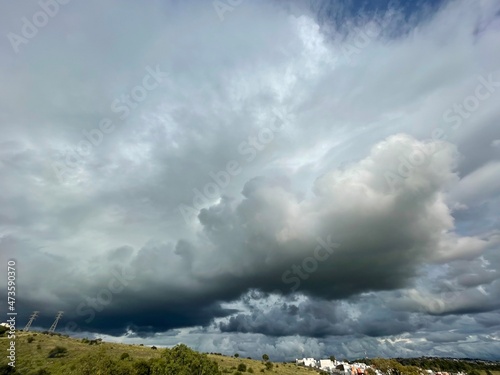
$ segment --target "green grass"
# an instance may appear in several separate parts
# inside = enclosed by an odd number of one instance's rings
[[[118,359],[122,353],[127,352],[134,359],[146,359],[154,357],[159,357],[161,350],[154,350],[149,347],[122,344],[108,343],[97,345],[84,344],[80,340],[63,336],[43,334],[39,332],[16,332],[16,368],[19,373],[24,374],[29,374],[29,372],[43,368],[48,369],[52,375],[69,375],[73,374],[77,375],[78,371],[75,367],[79,360],[91,353],[97,353],[100,347],[104,347],[109,355]],[[61,346],[69,350],[64,357],[58,358],[48,358],[49,353],[55,346]],[[0,348],[3,353],[7,353],[10,340],[6,337],[0,337]],[[0,364],[8,364],[8,359],[4,356],[1,357]],[[28,344],[28,337],[33,337],[33,341]]]
[[[18,332],[16,334],[16,368],[18,374],[27,375],[37,370],[44,368],[52,375],[74,375],[79,374],[78,367],[81,359],[89,354],[96,354],[103,351],[115,360],[119,361],[123,353],[128,353],[131,358],[124,361],[132,360],[156,358],[160,357],[162,349],[154,350],[147,346],[103,342],[98,345],[91,345],[84,343],[79,339],[56,335],[43,334],[39,332]],[[307,375],[318,374],[317,370],[308,369],[291,364],[275,363],[271,371],[260,372],[265,368],[264,361],[218,355],[207,355],[210,359],[218,363],[223,374],[234,374],[237,370],[239,364],[244,363],[248,368],[252,368],[255,374],[270,374],[285,375],[300,374]],[[67,348],[67,354],[60,358],[48,358],[49,352],[57,346]],[[0,338],[0,349],[2,353],[7,353],[10,340],[5,336]],[[6,356],[2,354],[0,365],[4,365],[8,363]],[[28,337],[33,337],[33,341],[28,344]],[[243,374],[251,374],[247,372]]]
[[[38,332],[16,332],[16,368],[19,373],[26,374],[34,370],[45,368],[55,375],[68,375],[76,373],[72,368],[83,357],[90,353],[96,353],[99,349],[103,349],[112,357],[119,360],[122,353],[127,352],[134,359],[147,359],[160,356],[161,350],[154,350],[149,347],[145,347],[134,345],[107,343],[103,343],[99,345],[91,345],[82,343],[81,340],[63,336],[42,334]],[[48,358],[48,353],[56,346],[66,347],[68,350],[67,354],[63,357],[59,358]],[[2,353],[7,353],[10,340],[6,337],[0,337],[0,349]],[[8,364],[8,360],[3,354],[0,360],[0,365]],[[30,336],[34,339],[31,343],[27,343]]]
[[[267,374],[290,375],[299,374],[308,375],[319,374],[318,370],[315,370],[297,366],[291,363],[284,364],[281,362],[273,363],[273,369],[270,371],[261,372],[261,370],[266,368],[263,361],[232,357],[215,355],[209,355],[209,358],[216,361],[223,373],[228,373],[232,374],[237,370],[239,363],[244,363],[248,368],[252,368],[254,370],[254,374]],[[224,370],[230,370],[230,372],[224,372]],[[243,374],[249,374],[247,371]]]
[[[153,359],[161,357],[162,349],[154,350],[147,346],[103,342],[98,345],[90,345],[81,341],[83,340],[57,335],[50,335],[37,332],[16,332],[16,374],[27,375],[34,375],[36,370],[45,369],[52,375],[79,375],[84,358],[92,355],[93,361],[105,354],[117,363],[126,364],[132,364],[132,361]],[[248,371],[241,374],[249,375],[248,369],[253,368],[253,374],[301,375],[309,375],[318,374],[318,370],[299,367],[292,363],[273,363],[274,367],[267,371],[263,360],[257,360],[210,354],[209,358],[218,364],[222,374],[236,374],[239,364],[245,364]],[[8,361],[6,355],[10,340],[5,336],[0,336],[0,349],[3,354],[0,358],[0,365],[6,365]],[[68,352],[59,358],[48,358],[49,352],[57,346],[66,348]],[[121,360],[123,353],[127,353],[129,357]],[[492,375],[500,375],[500,371],[492,371]],[[486,375],[486,371],[480,370],[481,375]],[[33,341],[28,343],[28,338]]]

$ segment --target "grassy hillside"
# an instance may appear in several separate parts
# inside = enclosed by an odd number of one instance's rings
[[[274,363],[271,370],[267,370],[265,365],[262,361],[250,359],[237,358],[217,355],[209,355],[210,358],[218,363],[222,373],[233,373],[237,370],[239,365],[243,363],[246,367],[248,371],[243,374],[247,374],[250,368],[256,374],[263,374],[261,373],[270,374],[289,375],[296,374],[311,375],[320,373],[317,370],[309,369],[303,367],[299,367],[291,363],[284,364],[280,362]]]
[[[79,340],[63,336],[45,334],[34,332],[16,332],[16,370],[21,374],[30,374],[33,370],[46,369],[53,375],[66,374],[80,374],[76,371],[80,361],[89,355],[104,352],[115,359],[120,360],[121,353],[128,353],[132,359],[148,359],[160,356],[160,350],[153,350],[149,347],[144,347],[131,345],[108,343],[104,343],[96,345],[90,345]],[[49,352],[57,346],[63,347],[67,349],[67,354],[58,358],[48,358]],[[7,337],[0,337],[0,348],[3,354],[7,352],[9,341]],[[0,365],[7,364],[8,360],[4,355],[0,360]]]
[[[300,367],[290,363],[272,363],[272,368],[261,360],[257,360],[219,355],[213,355],[203,356],[184,347],[180,351],[160,349],[155,350],[148,346],[111,343],[106,342],[91,344],[84,340],[80,340],[63,336],[43,334],[39,332],[16,332],[16,371],[12,374],[29,375],[143,375],[160,374],[195,375],[194,371],[184,371],[174,363],[179,357],[183,363],[205,364],[204,369],[209,369],[202,374],[218,374],[212,362],[218,365],[220,374],[247,375],[252,374],[301,375],[309,375],[318,374],[317,370]],[[0,336],[0,349],[3,354],[0,359],[0,375],[10,374],[4,366],[8,363],[7,355],[10,341],[6,336]],[[49,354],[56,346],[67,350],[54,358],[49,358]],[[427,359],[425,361],[438,361],[443,368],[447,362],[454,364],[457,360]],[[491,375],[500,375],[496,366],[490,366]],[[485,370],[474,365],[480,375],[488,375]],[[422,359],[407,359],[406,362],[422,361]],[[422,368],[428,368],[428,363]]]
[[[16,332],[16,374],[27,375],[79,375],[86,372],[82,372],[85,363],[100,361],[104,358],[110,358],[108,368],[113,369],[100,374],[120,374],[142,375],[141,371],[136,369],[132,366],[141,360],[160,359],[163,349],[153,350],[151,347],[103,342],[94,346],[77,339],[56,335],[43,334],[39,332]],[[316,371],[297,367],[293,364],[274,363],[272,369],[268,370],[263,361],[229,357],[220,355],[208,355],[209,359],[217,363],[222,374],[237,374],[239,365],[244,364],[246,368],[245,374],[253,373],[258,374],[275,374],[279,375],[302,374],[310,375],[319,373]],[[57,358],[48,358],[49,354],[55,347],[62,347],[68,350]],[[0,349],[2,353],[7,353],[10,340],[6,337],[0,337]],[[8,364],[8,358],[3,354],[0,360],[0,366]],[[86,371],[97,375],[94,369]],[[5,374],[0,369],[0,375]]]

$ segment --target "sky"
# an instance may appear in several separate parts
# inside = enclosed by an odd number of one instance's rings
[[[500,359],[500,126],[500,3],[494,0],[414,1],[275,1],[223,0],[219,1],[45,0],[38,2],[3,2],[0,9],[0,260],[4,269],[12,258],[16,264],[17,328],[22,328],[33,311],[41,311],[32,327],[48,330],[58,311],[65,311],[57,330],[78,337],[100,337],[110,341],[168,346],[183,342],[197,350],[260,358],[264,352],[276,361],[334,355],[338,358],[442,356]],[[0,280],[3,317],[7,307],[7,276]]]

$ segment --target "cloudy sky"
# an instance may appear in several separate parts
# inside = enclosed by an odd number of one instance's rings
[[[335,355],[340,358],[428,355],[500,359],[500,105],[500,5],[497,0],[414,1],[226,0],[216,1],[48,0],[37,2],[4,2],[0,7],[0,262],[16,259],[18,323],[21,329],[34,309],[41,312],[33,326],[47,330],[59,310],[65,311],[57,329],[78,336],[97,336],[114,341],[163,345],[185,343],[198,350],[259,357],[265,352],[276,360]],[[2,300],[6,301],[6,276],[0,280]]]

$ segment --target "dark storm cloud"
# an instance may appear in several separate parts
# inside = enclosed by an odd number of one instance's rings
[[[330,27],[353,14],[349,4],[298,2],[290,5],[244,2],[220,19],[210,2],[91,2],[67,4],[16,53],[7,39],[1,46],[0,128],[2,137],[0,151],[0,261],[17,258],[20,320],[25,322],[32,310],[42,310],[36,325],[47,328],[58,310],[66,311],[60,329],[113,335],[126,339],[164,340],[167,345],[182,340],[206,351],[268,352],[278,357],[327,354],[328,347],[344,356],[434,354],[494,357],[498,339],[499,280],[498,185],[500,140],[493,121],[499,114],[495,84],[488,97],[460,117],[461,126],[454,128],[444,115],[457,106],[473,104],[480,76],[499,80],[500,55],[496,46],[500,28],[494,17],[499,5],[490,0],[474,6],[464,0],[420,8],[408,20],[409,9],[370,5],[341,27]],[[21,32],[22,17],[31,17],[39,10],[36,5],[15,4],[0,13],[2,35]],[[136,97],[152,68],[163,78],[143,99]],[[81,147],[90,131],[96,144],[86,151]],[[104,133],[99,122],[111,118],[114,130]],[[57,162],[65,165],[65,179],[58,179]],[[126,117],[115,105],[127,103]],[[78,163],[70,158],[80,152]],[[375,23],[381,33],[372,34]]]
[[[466,335],[453,332],[449,332],[443,333],[444,332],[441,332],[437,333],[432,333],[426,336],[427,340],[435,343],[439,343],[454,342],[460,341],[466,338]]]
[[[340,301],[311,300],[307,299],[297,304],[292,304],[285,302],[281,304],[277,303],[268,310],[256,308],[251,309],[249,313],[241,313],[221,321],[219,327],[224,332],[260,333],[265,335],[276,336],[296,335],[322,338],[330,336],[344,336],[358,334],[374,337],[386,336],[416,331],[420,325],[410,321],[410,314],[405,312],[393,312],[384,307],[366,303],[350,305]],[[350,314],[350,308],[356,309],[360,313],[354,317]]]
[[[227,332],[260,333],[271,336],[279,336],[296,335],[316,337],[324,337],[332,335],[345,335],[353,333],[345,324],[345,317],[340,310],[339,312],[335,305],[327,302],[318,302],[309,304],[303,303],[298,306],[296,305],[284,303],[280,306],[273,307],[270,311],[264,313],[258,310],[254,311],[250,314],[241,314],[230,317],[227,322],[220,323],[220,331]]]

